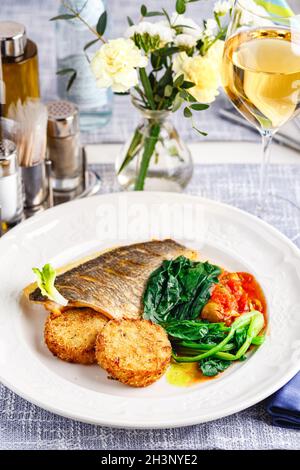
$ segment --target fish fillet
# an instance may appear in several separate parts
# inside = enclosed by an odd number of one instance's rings
[[[197,258],[197,253],[170,239],[159,241],[152,241],[119,247],[104,253],[58,276],[55,282],[56,289],[69,301],[68,307],[89,307],[112,319],[136,319],[142,317],[142,298],[146,283],[151,273],[161,264],[164,259],[172,259],[182,255],[193,259]],[[29,299],[34,302],[42,302],[49,311],[59,313],[57,304],[50,301],[42,295],[38,287],[29,295]]]

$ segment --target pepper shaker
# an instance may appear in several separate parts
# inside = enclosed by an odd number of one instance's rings
[[[72,191],[82,185],[82,176],[83,160],[82,149],[80,145],[79,120],[78,108],[73,103],[66,101],[54,101],[47,104],[48,112],[47,140],[48,146],[48,157],[52,164],[52,181],[54,191],[63,192]]]

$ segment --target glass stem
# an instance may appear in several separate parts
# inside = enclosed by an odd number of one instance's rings
[[[264,207],[266,201],[268,185],[268,178],[270,159],[270,145],[272,141],[274,132],[270,130],[261,130],[262,142],[262,159],[260,168],[259,191],[258,198],[257,211],[258,215],[260,215]]]

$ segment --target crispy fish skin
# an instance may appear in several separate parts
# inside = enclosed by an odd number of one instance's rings
[[[165,331],[162,327],[147,320],[113,320],[108,322],[97,336],[95,352],[97,362],[101,367],[105,369],[109,376],[127,385],[134,387],[145,387],[151,385],[161,377],[165,372],[170,363],[172,350],[170,342]]]
[[[163,259],[172,259],[182,255],[193,259],[197,256],[196,252],[185,247],[170,239],[159,241],[152,241],[120,247],[107,252],[72,269],[57,277],[55,285],[58,290],[69,302],[68,307],[88,307],[112,319],[139,319],[142,314],[142,298],[146,283],[151,273],[162,264]],[[44,302],[46,308],[55,313],[58,307],[43,296],[38,288],[28,296],[30,300],[36,302]]]

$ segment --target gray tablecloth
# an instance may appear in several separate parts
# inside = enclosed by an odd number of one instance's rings
[[[66,419],[45,411],[20,398],[2,385],[0,391],[0,449],[135,449],[300,449],[299,432],[273,427],[270,418],[265,411],[265,404],[261,403],[235,415],[209,423],[196,426],[171,430],[120,430],[85,424]],[[258,167],[254,165],[197,165],[191,182],[186,191],[236,205],[241,208],[253,211],[258,181]],[[270,204],[265,218],[300,246],[300,166],[292,165],[278,166],[273,165],[270,171]],[[103,181],[101,192],[105,193],[117,190],[118,186],[115,180],[112,165],[101,165],[94,168],[101,174]]]
[[[0,449],[7,449],[270,449],[300,449],[299,434],[296,432],[273,427],[262,403],[240,413],[208,424],[172,430],[135,431],[110,429],[75,422],[44,411],[19,397],[4,387],[0,385]],[[54,24],[47,20],[56,14],[58,1],[48,0],[1,0],[0,20],[8,19],[23,22],[27,27],[29,37],[37,42],[39,49],[41,85],[43,98],[48,99],[56,96],[56,45]],[[210,166],[196,166],[194,177],[186,191],[224,201],[250,211],[254,210],[254,200],[257,189],[257,167],[248,165],[226,165]],[[266,216],[267,220],[293,240],[300,246],[300,166],[275,166],[271,168],[270,185],[271,192],[275,195]],[[85,136],[85,142],[120,142],[127,138],[138,118],[128,106],[128,99],[123,97],[115,97],[114,118],[109,125],[98,132]],[[219,106],[226,102],[223,96],[204,114],[199,113],[199,126],[209,132],[208,140],[253,140],[257,138],[254,133],[221,120],[218,115]],[[109,0],[110,26],[113,37],[123,33],[126,26],[125,15],[136,16],[140,0]],[[103,178],[102,193],[109,192],[117,189],[111,165],[104,165],[98,168]],[[192,4],[194,18],[200,19],[207,16],[212,4],[212,0]],[[198,134],[193,134],[187,122],[181,119],[178,114],[175,119],[183,137],[187,140],[199,140]],[[176,0],[150,0],[146,2],[149,8],[172,7]]]

